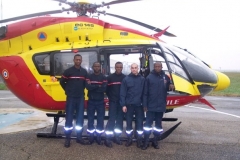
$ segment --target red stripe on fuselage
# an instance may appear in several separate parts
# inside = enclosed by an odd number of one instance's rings
[[[146,34],[139,31],[121,26],[104,22],[104,21],[97,19],[85,17],[77,17],[73,18],[59,17],[39,17],[31,19],[30,19],[19,22],[18,22],[11,24],[8,25],[7,33],[5,38],[1,40],[7,40],[12,38],[17,37],[37,29],[48,26],[62,23],[67,22],[85,23],[89,23],[96,24],[102,26],[107,29],[111,29],[128,32],[146,37],[148,37],[152,39],[159,40],[159,39]]]
[[[40,28],[44,27],[61,23],[67,22],[86,23],[84,22],[95,24],[102,26],[104,26],[104,22],[100,20],[86,17],[77,17],[73,18],[55,17],[39,17],[31,19],[30,19],[8,25],[8,26],[6,37],[7,38],[2,39],[5,40],[20,36],[27,33]]]

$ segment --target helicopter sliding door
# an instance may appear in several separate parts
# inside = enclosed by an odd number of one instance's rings
[[[74,55],[79,54],[77,53],[75,53],[63,51],[63,52],[54,53],[51,58],[52,61],[54,65],[52,68],[53,68],[53,75],[59,77],[62,75],[65,70],[73,66],[74,64],[73,59]],[[88,73],[92,73],[92,64],[99,59],[96,51],[81,51],[81,54],[79,51],[79,53],[82,57],[82,60],[81,67],[87,70]],[[57,96],[62,89],[59,87],[55,85],[53,85],[51,90],[52,92],[52,97],[56,100],[60,100],[63,99],[58,97],[60,96]],[[63,95],[65,94],[60,94]]]
[[[38,53],[33,56],[33,61],[40,75],[47,75],[54,76],[60,78],[64,71],[74,65],[73,60],[74,55],[76,54],[78,54],[71,51],[56,51],[52,52]],[[94,62],[98,60],[98,56],[96,51],[85,51],[80,53],[79,53],[82,57],[82,62],[81,66],[87,70],[87,72],[91,73],[92,72],[92,68],[91,67]]]
[[[150,66],[151,71],[153,69],[153,64],[156,62],[161,62],[163,67],[162,70],[166,73],[164,74],[168,75],[174,84],[176,89],[175,92],[171,92],[169,93],[174,94],[185,93],[184,87],[185,89],[190,85],[186,85],[186,83],[189,84],[190,82],[188,77],[184,70],[181,66],[179,62],[174,56],[169,53],[165,52],[165,56],[162,55],[164,54],[151,54],[151,58],[149,60],[150,65],[151,63],[152,69]]]
[[[73,58],[74,60],[74,55],[78,54],[78,51],[77,53],[73,52],[70,50],[63,50],[61,51],[56,51],[41,53],[36,53],[33,57],[33,61],[37,69],[38,73],[39,74],[35,77],[39,76],[42,81],[43,82],[39,82],[43,85],[44,90],[56,101],[65,101],[66,98],[63,89],[62,89],[56,79],[60,79],[64,71],[74,65]],[[84,51],[79,52],[79,53],[82,57],[82,62],[81,67],[85,68],[86,69],[88,73],[92,73],[92,64],[96,61],[98,61],[98,54],[96,50],[86,51],[88,50]],[[36,98],[39,95],[35,95]],[[51,78],[48,77],[51,76]]]

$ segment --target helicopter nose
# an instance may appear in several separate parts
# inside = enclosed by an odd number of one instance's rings
[[[218,79],[217,86],[214,90],[215,91],[223,90],[227,88],[227,86],[228,88],[230,84],[230,80],[228,76],[220,72],[216,71],[215,71],[217,75]]]

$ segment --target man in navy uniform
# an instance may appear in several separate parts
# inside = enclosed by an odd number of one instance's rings
[[[144,112],[142,104],[142,96],[144,85],[144,81],[145,81],[144,77],[139,74],[138,71],[138,65],[134,62],[131,66],[131,73],[123,79],[121,86],[120,93],[120,105],[122,106],[123,112],[127,113],[126,114],[127,127],[126,125],[126,127],[127,141],[125,145],[127,147],[132,145],[132,139],[133,131],[132,124],[133,116],[134,114],[136,119],[136,123],[137,141],[137,146],[139,149],[142,145],[143,124]]]
[[[105,114],[104,97],[104,93],[106,89],[107,85],[107,80],[105,76],[101,73],[101,66],[99,62],[94,62],[92,67],[94,72],[90,75],[88,77],[86,81],[87,82],[86,87],[88,90],[88,105],[87,109],[88,123],[88,127],[87,131],[89,135],[89,144],[92,144],[94,141],[94,134],[96,130],[97,139],[96,140],[99,145],[102,145],[101,139],[101,135],[104,131],[104,118]],[[96,129],[95,131],[94,122],[95,111],[97,111],[97,124]]]
[[[126,75],[122,74],[123,65],[122,62],[116,62],[115,67],[115,73],[112,74],[107,77],[108,84],[106,93],[108,97],[109,101],[109,119],[105,129],[106,138],[105,143],[106,146],[111,148],[112,146],[112,144],[110,138],[113,137],[114,134],[115,136],[114,142],[119,145],[122,145],[122,143],[119,138],[122,132],[123,128],[123,113],[122,108],[119,101],[120,101],[120,88],[123,78],[125,78],[125,76]]]
[[[143,128],[144,130],[144,144],[142,147],[143,150],[146,150],[148,147],[149,139],[152,129],[154,137],[153,140],[152,145],[155,149],[159,149],[158,142],[158,138],[163,131],[162,126],[162,119],[163,115],[166,110],[166,105],[167,91],[170,89],[174,89],[174,84],[173,86],[172,82],[168,76],[162,70],[162,63],[157,61],[154,65],[154,69],[147,77],[145,81],[143,97],[143,103],[144,109],[146,112],[146,120]],[[155,118],[155,126],[156,127],[152,128],[152,125]]]
[[[65,133],[66,137],[64,146],[66,147],[70,147],[70,142],[71,134],[73,127],[72,120],[73,122],[74,111],[76,114],[76,124],[75,128],[77,133],[77,143],[84,144],[85,144],[84,140],[82,138],[83,125],[84,115],[84,98],[85,80],[87,76],[87,71],[83,68],[81,67],[82,57],[81,55],[77,54],[76,54],[73,59],[74,65],[68,69],[65,70],[60,80],[60,84],[64,90],[67,97],[66,102],[66,109],[65,107],[66,115],[66,120],[64,130],[65,128]]]

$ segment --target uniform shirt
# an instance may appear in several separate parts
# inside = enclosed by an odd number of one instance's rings
[[[135,75],[131,73],[123,79],[121,86],[120,93],[120,104],[123,108],[123,106],[132,105],[139,105],[139,107],[142,103],[142,96],[144,84],[144,77],[139,74],[137,75]]]
[[[83,68],[78,69],[74,66],[71,67],[65,70],[60,80],[60,84],[64,90],[66,95],[70,97],[79,97],[84,96],[85,82],[85,80],[87,76],[87,71]]]
[[[120,98],[120,89],[122,81],[125,77],[125,75],[121,73],[122,74],[118,74],[114,73],[110,75],[107,78],[108,83],[106,93],[108,97],[109,101],[118,102],[119,102]]]
[[[104,100],[104,93],[106,90],[107,84],[107,80],[105,76],[101,73],[99,75],[95,75],[94,73],[88,76],[87,81],[89,81],[92,83],[90,84],[86,83],[86,87],[88,90],[88,98],[91,100]]]
[[[162,71],[159,73],[157,73],[153,70],[147,77],[145,81],[143,97],[143,106],[146,107],[147,107],[148,111],[159,112],[165,112],[166,108],[166,103],[167,93],[169,86],[171,82],[169,77],[166,75],[165,75],[164,71]]]

